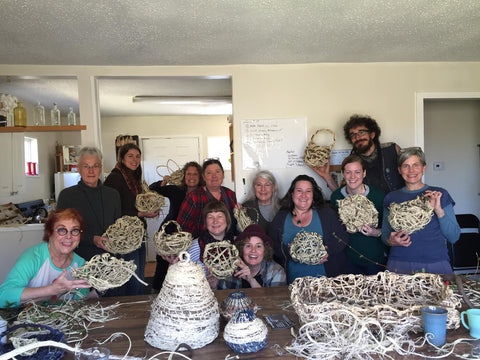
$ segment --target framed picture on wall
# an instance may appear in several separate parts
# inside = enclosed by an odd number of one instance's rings
[[[118,135],[115,140],[115,160],[117,157],[119,148],[124,145],[129,143],[133,143],[138,146],[139,146],[139,139],[138,135]]]

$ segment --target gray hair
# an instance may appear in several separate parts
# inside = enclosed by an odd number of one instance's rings
[[[83,156],[88,155],[90,155],[97,156],[101,162],[103,158],[102,152],[96,147],[92,147],[86,146],[82,148],[81,149],[78,153],[78,163],[80,163]]]
[[[255,182],[257,178],[262,178],[266,180],[274,186],[274,190],[272,194],[272,201],[274,214],[278,211],[280,206],[279,207],[278,189],[277,182],[275,177],[270,171],[266,170],[260,170],[254,175],[253,179],[247,200],[256,200],[255,191]]]
[[[420,147],[409,147],[400,150],[400,154],[398,158],[398,166],[400,167],[406,160],[412,156],[417,156],[421,163],[425,166],[426,164],[425,158],[425,154]]]

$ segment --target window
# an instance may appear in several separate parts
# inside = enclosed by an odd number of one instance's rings
[[[39,175],[38,160],[38,144],[37,139],[28,137],[24,137],[24,145],[25,167],[25,174],[28,176]]]

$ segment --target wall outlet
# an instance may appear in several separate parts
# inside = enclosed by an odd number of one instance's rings
[[[436,171],[441,171],[445,170],[444,162],[434,162],[433,165],[433,170]]]

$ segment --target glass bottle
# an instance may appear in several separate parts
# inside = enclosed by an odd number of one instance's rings
[[[54,103],[54,107],[51,110],[51,125],[54,126],[58,126],[61,124],[60,117],[60,111],[57,107],[57,105],[58,104]]]
[[[70,126],[75,126],[76,124],[76,115],[73,111],[73,108],[71,107],[69,107],[69,112],[67,118],[67,124]]]
[[[3,105],[3,102],[0,102],[0,127],[6,127],[7,125],[7,112]]]
[[[45,126],[45,112],[44,107],[39,103],[41,102],[37,102],[37,103],[34,107],[34,125],[39,126]]]
[[[24,127],[27,125],[26,116],[26,111],[24,107],[22,106],[22,102],[18,102],[16,108],[14,108],[14,126],[19,126]]]

